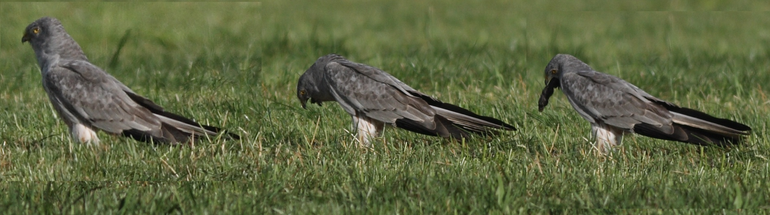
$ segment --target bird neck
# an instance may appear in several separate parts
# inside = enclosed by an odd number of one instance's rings
[[[329,87],[331,86],[323,76],[323,73],[313,73],[312,75],[318,77],[313,77],[313,80],[318,80],[319,82],[314,84],[315,89],[313,91],[314,95],[313,96],[313,100],[316,101],[335,101],[335,97],[332,94],[332,89]]]
[[[593,70],[589,65],[583,62],[578,60],[579,61],[568,62],[566,68],[570,68],[570,72],[585,71],[589,71]]]
[[[37,48],[35,54],[39,64],[41,71],[48,71],[45,69],[52,65],[54,65],[61,60],[79,60],[88,61],[87,57],[83,52],[79,45],[70,37],[67,34],[64,39],[48,41],[39,45],[41,46]]]
[[[59,55],[48,52],[44,50],[39,51],[41,52],[35,52],[36,56],[40,69],[41,73],[45,73],[51,65],[54,65],[59,61],[60,57]]]
[[[45,43],[41,44],[41,49],[43,55],[58,55],[61,59],[76,60],[81,60],[88,61],[86,56],[77,42],[68,35],[64,34],[62,39],[56,40],[50,40]]]

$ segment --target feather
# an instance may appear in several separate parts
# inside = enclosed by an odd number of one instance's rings
[[[746,125],[727,119],[718,118],[696,110],[680,107],[650,95],[634,85],[614,76],[596,71],[583,62],[572,56],[563,54],[558,54],[546,65],[545,74],[550,78],[559,80],[561,88],[575,110],[585,119],[594,125],[605,126],[622,131],[631,132],[659,139],[670,140],[706,146],[710,145],[727,146],[737,144],[746,135],[750,134],[751,128]],[[549,84],[543,91],[546,103],[541,95],[541,104],[547,104],[548,90],[554,87]]]
[[[121,134],[142,141],[166,142],[174,144],[187,141],[192,138],[207,135],[216,135],[221,129],[214,127],[200,124],[190,119],[165,111],[159,106],[147,99],[136,94],[123,84],[100,68],[90,63],[78,44],[67,33],[59,21],[50,17],[43,17],[30,24],[27,28],[22,41],[29,42],[36,54],[43,78],[43,86],[57,112],[69,127],[73,136],[76,140],[83,139],[81,134],[93,133],[91,129],[98,129],[113,134]],[[238,139],[239,135],[231,134],[227,137]],[[91,135],[94,142],[98,142],[95,136]]]
[[[360,114],[364,117],[417,133],[459,139],[470,137],[470,133],[494,135],[498,133],[494,129],[515,130],[513,126],[491,117],[482,116],[457,106],[441,102],[414,89],[384,71],[374,67],[349,61],[339,55],[331,54],[320,58],[301,76],[297,86],[298,97],[303,104],[307,101],[337,101],[351,117]]]

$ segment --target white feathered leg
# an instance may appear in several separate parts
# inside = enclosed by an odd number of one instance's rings
[[[599,153],[607,155],[611,154],[613,147],[622,144],[623,131],[619,129],[609,126],[605,124],[592,124],[592,133],[596,141],[595,146]]]
[[[356,131],[357,129],[357,134],[359,143],[365,146],[371,146],[371,142],[373,138],[380,136],[384,127],[384,123],[365,117],[357,117],[353,116],[353,121]]]
[[[95,131],[82,124],[74,124],[70,129],[71,134],[73,139],[77,140],[81,143],[85,143],[89,146],[99,146],[100,142],[100,141]]]

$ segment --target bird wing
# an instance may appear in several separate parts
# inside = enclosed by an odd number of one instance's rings
[[[563,91],[568,98],[575,109],[587,120],[593,123],[599,122],[626,130],[632,130],[636,124],[644,123],[651,125],[667,133],[673,132],[672,121],[672,114],[663,106],[650,102],[646,97],[653,97],[635,86],[617,77],[594,71],[580,71],[578,72],[566,73],[562,75],[561,79]]]
[[[72,61],[62,63],[58,66],[51,67],[44,75],[44,85],[55,106],[68,112],[79,121],[87,123],[92,126],[113,134],[118,134],[125,130],[135,129],[142,131],[147,131],[161,128],[161,122],[150,111],[133,101],[123,90],[122,84],[116,83],[113,78],[97,67],[86,61]]]
[[[435,112],[426,102],[419,98],[411,95],[412,88],[404,84],[394,77],[376,68],[346,61],[341,63],[334,60],[326,65],[323,77],[331,90],[334,97],[349,114],[364,113],[367,117],[387,123],[393,124],[400,119],[407,119],[415,122],[432,130],[436,125],[434,120]]]
[[[593,123],[598,122],[644,135],[662,139],[674,140],[704,145],[712,143],[723,145],[739,140],[741,135],[746,135],[751,130],[748,126],[729,120],[714,117],[699,111],[680,107],[650,95],[637,87],[617,77],[594,71],[581,71],[563,75],[562,86],[565,93],[570,100],[574,108],[585,118]]]
[[[389,85],[397,89],[406,95],[410,95],[414,93],[423,94],[409,86],[405,84],[398,79],[391,75],[375,67],[363,64],[352,62],[345,59],[341,60],[337,60],[333,61],[339,64],[339,65],[353,69],[354,71],[375,81],[385,84]]]

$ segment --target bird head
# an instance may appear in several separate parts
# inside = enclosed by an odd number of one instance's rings
[[[545,80],[546,85],[541,94],[538,104],[538,109],[542,112],[546,105],[555,88],[561,88],[560,81],[563,76],[565,72],[568,73],[581,71],[588,70],[592,70],[589,66],[575,57],[567,54],[558,54],[553,57],[546,67],[544,72]]]
[[[586,64],[577,58],[571,55],[565,54],[558,54],[553,57],[546,67],[544,72],[545,74],[545,84],[550,86],[550,83],[554,81],[558,82],[565,72],[567,73],[583,71],[592,70],[591,67]],[[560,87],[557,83],[555,87]]]
[[[301,77],[300,81],[297,86],[297,97],[299,100],[303,109],[306,109],[306,104],[309,99],[310,101],[310,96],[307,88],[305,83],[304,85]]]
[[[41,67],[47,61],[51,59],[48,55],[58,55],[63,58],[70,59],[74,59],[87,60],[87,58],[78,44],[67,33],[59,20],[51,17],[43,17],[27,25],[21,40],[23,43],[28,42],[35,52]]]
[[[306,104],[309,100],[310,103],[315,103],[321,106],[321,103],[325,101],[335,101],[335,99],[331,92],[329,84],[325,81],[324,76],[326,72],[326,65],[335,60],[341,59],[344,60],[341,56],[334,54],[330,54],[321,57],[309,68],[305,72],[299,79],[297,87],[297,96],[301,103],[303,108],[306,108]]]
[[[67,34],[66,33],[60,21],[55,18],[51,17],[43,17],[27,25],[22,38],[22,43],[27,42],[34,46],[43,44],[46,40],[45,39],[53,36],[63,34],[61,33]]]
[[[321,106],[321,102],[313,99],[313,95],[317,94],[317,88],[312,78],[309,74],[305,73],[300,78],[297,87],[297,97],[300,101],[303,109],[306,109],[306,104],[309,100],[310,103],[315,103]]]
[[[561,74],[561,63],[560,56],[563,54],[558,54],[560,55],[557,55],[549,62],[544,71],[545,83],[546,86],[551,85],[550,83],[553,81],[557,81],[558,83],[558,80]]]
[[[542,91],[538,104],[538,109],[541,113],[547,105],[550,97],[553,93],[555,88],[560,88],[560,78],[562,74],[562,64],[565,59],[572,56],[562,54],[558,54],[550,61],[546,67],[544,72],[545,82],[545,87]]]

